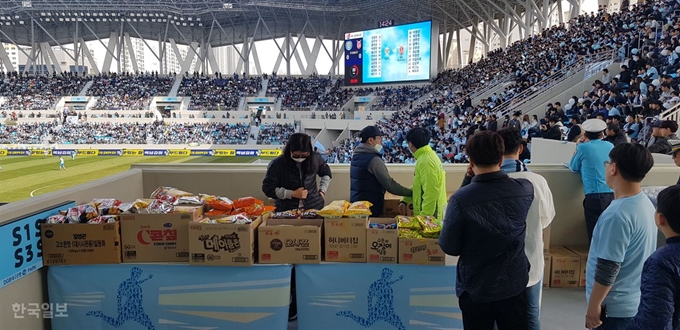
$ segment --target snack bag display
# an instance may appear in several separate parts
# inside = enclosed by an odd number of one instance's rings
[[[83,205],[76,206],[68,209],[66,217],[69,223],[87,223],[89,220],[99,216],[98,210],[94,205],[90,204],[85,204]]]
[[[164,214],[173,213],[174,207],[172,204],[164,200],[158,199],[157,199],[152,202],[149,205],[146,210],[146,213],[153,214]]]
[[[114,199],[105,199],[95,198],[89,203],[96,206],[99,212],[99,215],[116,215],[122,213],[119,207],[122,204],[120,200]]]
[[[337,200],[339,201],[334,201],[330,204],[326,206],[317,213],[326,218],[341,218],[345,213],[345,212],[350,205],[347,201],[341,200]]]
[[[373,215],[369,208],[374,205],[373,204],[367,201],[358,201],[351,204],[344,213],[344,216],[349,217],[364,216],[368,216]]]
[[[299,217],[299,210],[290,210],[288,211],[276,212],[271,215],[272,220],[273,219],[298,219]]]
[[[62,224],[67,222],[67,220],[66,216],[60,214],[58,215],[54,215],[50,216],[46,219],[46,223],[49,224]]]
[[[131,203],[124,203],[120,205],[120,209],[124,212],[139,213],[145,213],[147,208],[149,207],[149,202],[146,201],[142,199],[138,199]]]
[[[112,215],[106,215],[102,216],[96,217],[87,221],[88,224],[96,224],[113,223],[117,221],[119,217]]]
[[[215,223],[230,224],[248,224],[252,223],[252,221],[247,215],[243,214],[236,214],[238,215],[234,215],[227,217],[223,218],[215,219]]]
[[[201,198],[198,196],[180,196],[174,203],[174,205],[198,205],[202,204]]]
[[[418,216],[414,218],[419,222],[422,228],[422,236],[429,238],[438,238],[441,231],[441,226],[438,220],[431,216]]]
[[[195,206],[174,206],[173,209],[172,213],[192,213],[196,211],[197,207]]]
[[[382,229],[397,229],[397,224],[395,223],[384,224],[382,223],[369,223],[369,228]]]
[[[234,208],[234,202],[229,199],[225,197],[214,197],[216,198],[204,199],[206,202],[206,204],[212,209],[227,211],[232,211]]]
[[[400,239],[401,238],[423,238],[421,234],[414,230],[405,228],[399,228],[398,230]]]
[[[246,208],[255,205],[264,205],[264,202],[260,200],[253,197],[244,197],[238,199],[234,201],[233,206],[234,209]]]
[[[221,217],[231,215],[231,212],[227,211],[219,210],[210,210],[212,211],[205,212],[204,215],[205,217],[212,218]]]
[[[175,188],[162,186],[158,188],[152,193],[150,198],[155,199],[164,199],[163,196],[169,196],[176,197],[173,199],[178,199],[179,197],[188,196],[193,196],[193,194],[192,194]]]
[[[400,229],[421,230],[422,228],[420,224],[415,218],[404,216],[398,216],[396,217],[398,224],[398,228]]]
[[[323,218],[317,214],[320,211],[311,209],[310,210],[306,210],[302,212],[301,212],[299,217],[302,219],[318,219]]]

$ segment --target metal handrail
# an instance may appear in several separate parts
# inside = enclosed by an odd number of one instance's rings
[[[606,51],[596,54],[583,57],[550,76],[546,79],[542,80],[526,89],[526,90],[513,97],[507,101],[494,108],[500,118],[519,106],[523,105],[555,86],[571,77],[575,74],[585,69],[588,64],[607,61],[613,61],[615,55],[614,51]]]
[[[680,102],[672,107],[663,112],[659,115],[659,119],[662,120],[672,120],[679,121],[680,123]]]

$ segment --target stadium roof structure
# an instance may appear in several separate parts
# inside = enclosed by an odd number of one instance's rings
[[[344,33],[376,28],[381,20],[393,20],[395,25],[433,19],[440,33],[466,30],[485,46],[492,33],[506,40],[514,27],[521,28],[528,35],[536,28],[547,26],[548,17],[556,11],[562,13],[561,1],[553,0],[222,0],[2,0],[0,4],[0,42],[29,46],[54,46],[66,44],[78,44],[93,40],[116,39],[122,44],[130,38],[142,38],[146,43],[168,41],[178,44],[192,45],[193,52],[200,56],[198,46],[202,48],[251,43],[255,41],[279,38],[304,35],[309,38],[343,40]],[[576,9],[584,0],[568,0]],[[114,57],[113,50],[109,45],[109,54]]]
[[[432,20],[439,24],[440,31],[464,29],[470,29],[475,23],[490,22],[508,17],[516,24],[525,25],[520,19],[520,15],[528,10],[536,13],[535,18],[542,19],[556,0],[341,0],[228,0],[222,1],[204,0],[64,0],[0,0],[0,41],[24,45],[46,42],[52,45],[72,43],[78,28],[78,35],[86,41],[109,37],[109,33],[123,29],[132,35],[149,40],[172,38],[178,43],[207,42],[214,47],[243,42],[249,37],[259,40],[283,37],[289,33],[296,34],[303,33],[309,37],[342,38],[343,33],[376,28],[379,21],[391,19],[397,24],[428,20]]]

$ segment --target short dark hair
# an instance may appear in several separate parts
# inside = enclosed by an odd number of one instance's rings
[[[584,134],[585,137],[589,140],[597,140],[601,139],[601,132],[587,132],[587,130]]]
[[[664,215],[670,228],[676,233],[680,233],[680,185],[675,185],[664,189],[657,195],[657,212]]]
[[[502,161],[504,150],[504,142],[500,135],[491,131],[481,131],[471,136],[466,145],[466,150],[471,162],[478,166],[488,166],[497,165]]]
[[[557,116],[553,116],[549,117],[549,122],[556,122],[554,123],[560,122],[560,118]]]
[[[654,165],[654,160],[652,155],[647,148],[640,144],[623,143],[616,146],[609,152],[609,157],[613,163],[615,163],[624,180],[636,182],[641,182]]]
[[[618,133],[620,130],[620,125],[617,123],[612,122],[608,124],[607,125],[607,129],[608,129],[614,132],[614,133]]]
[[[406,138],[407,141],[413,144],[416,149],[423,147],[429,144],[430,136],[429,132],[423,128],[417,127],[412,129],[407,133]]]
[[[504,155],[512,155],[518,152],[523,141],[520,131],[516,128],[512,128],[504,128],[497,131],[497,134],[500,135],[503,140],[504,146]]]

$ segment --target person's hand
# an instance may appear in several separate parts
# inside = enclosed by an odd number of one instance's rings
[[[301,187],[293,191],[292,192],[291,197],[298,199],[306,199],[308,194],[308,191],[305,189]]]
[[[319,192],[319,193],[322,198],[325,199],[325,193],[322,191]]]
[[[547,130],[547,126],[543,124],[541,126],[540,124],[540,129],[543,130]]]
[[[577,141],[577,143],[583,143],[587,141],[587,138],[584,136],[580,137]]]
[[[598,305],[591,307],[590,305],[588,308],[586,316],[586,328],[589,329],[595,329],[602,325],[601,317],[601,313],[602,307],[599,305]]]
[[[471,177],[475,175],[473,169],[472,170],[472,165],[468,165],[467,169],[466,170],[466,176]]]
[[[400,202],[398,207],[398,211],[400,215],[407,215],[407,204],[404,202]]]

